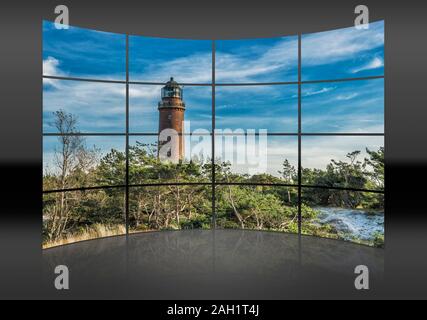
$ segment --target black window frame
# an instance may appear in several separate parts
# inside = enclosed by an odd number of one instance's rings
[[[126,101],[125,105],[126,123],[125,133],[117,133],[102,132],[96,133],[75,133],[67,134],[42,132],[42,136],[59,136],[66,135],[89,136],[123,136],[126,140],[125,150],[126,156],[126,164],[125,183],[120,185],[104,185],[88,187],[46,190],[42,190],[43,194],[77,191],[121,188],[125,188],[125,214],[126,236],[129,236],[129,193],[131,188],[155,186],[182,185],[206,185],[212,187],[212,198],[211,229],[217,229],[216,221],[217,217],[216,206],[216,186],[227,185],[243,186],[247,185],[256,186],[289,187],[298,188],[298,236],[301,236],[302,222],[301,210],[302,202],[301,192],[303,188],[315,188],[335,190],[342,190],[385,194],[385,190],[377,190],[346,188],[316,185],[302,185],[302,171],[301,162],[302,156],[301,141],[303,136],[383,136],[385,145],[385,120],[383,133],[368,133],[337,132],[333,133],[321,132],[303,132],[301,124],[302,120],[301,109],[302,111],[301,91],[302,85],[307,84],[355,81],[377,79],[385,79],[384,75],[349,78],[311,80],[303,81],[301,76],[302,72],[301,46],[302,34],[298,33],[298,81],[246,83],[215,83],[215,71],[216,39],[211,39],[212,44],[211,83],[179,83],[183,86],[206,86],[211,87],[211,100],[212,124],[210,133],[211,139],[212,182],[152,183],[130,184],[129,179],[129,136],[157,136],[158,132],[130,132],[129,127],[129,85],[164,85],[165,83],[157,82],[133,81],[129,80],[129,40],[130,34],[126,34],[126,80],[112,80],[42,75],[42,79],[52,79],[74,81],[82,81],[108,83],[118,83],[126,85]],[[297,167],[298,181],[292,184],[280,183],[267,183],[227,182],[216,181],[215,162],[215,135],[224,135],[224,133],[215,133],[215,87],[236,86],[266,86],[269,85],[298,85],[298,132],[294,133],[276,132],[267,134],[267,136],[296,136],[298,140],[298,162]],[[384,121],[385,119],[385,103],[384,105]],[[193,133],[184,133],[185,136]]]

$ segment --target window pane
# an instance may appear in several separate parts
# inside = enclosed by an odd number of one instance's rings
[[[75,132],[94,133],[125,133],[125,108],[126,104],[125,97],[125,84],[98,83],[83,81],[76,81],[49,79],[43,79],[43,131],[46,133],[70,133],[71,130]],[[73,128],[58,127],[59,113],[62,110],[62,116],[68,115],[74,119],[74,124]]]
[[[301,44],[302,66],[302,80],[310,80],[348,78],[371,76],[378,76],[384,74],[384,21],[369,23],[369,29],[357,29],[353,27],[303,35]]]
[[[184,83],[210,83],[212,71],[212,42],[208,40],[171,39],[136,36],[129,36],[129,59],[130,77],[131,81],[135,81],[158,82],[162,83],[167,81],[170,77],[174,77],[177,82]]]
[[[161,94],[162,85],[130,85],[130,112],[129,116],[130,126],[130,132],[139,133],[158,133],[159,127],[159,119],[160,113],[158,107],[158,103],[162,101]],[[185,104],[184,121],[184,132],[189,133],[200,129],[210,131],[212,122],[212,95],[211,87],[185,86],[183,89],[183,98],[182,100]]]
[[[302,183],[308,185],[317,185],[371,190],[384,188],[384,137],[330,136],[324,137],[302,137]]]
[[[91,239],[110,236],[125,234],[124,189],[103,189],[101,190],[64,192],[52,193],[43,195],[43,248],[69,243]]]
[[[265,129],[269,132],[294,133],[298,132],[298,87],[295,85],[276,85],[272,86],[242,86],[220,87],[216,87],[216,129]]]
[[[212,200],[211,190],[211,186],[192,186],[162,186],[140,187],[132,187],[130,190],[130,211],[129,216],[130,232],[137,232],[159,230],[194,229],[210,229],[211,225]]]
[[[216,81],[219,83],[246,83],[269,82],[285,82],[298,80],[298,36],[288,36],[286,37],[243,40],[220,40],[216,41],[216,60],[215,64],[216,68]]]
[[[277,231],[294,232],[298,232],[298,199],[297,188],[257,186],[217,186],[216,189],[217,226],[220,228],[268,230]]]
[[[185,135],[178,138],[184,146],[182,153],[182,161],[173,162],[158,156],[158,136],[133,136],[129,138],[130,152],[130,184],[142,184],[176,182],[211,182],[211,135]]]
[[[217,166],[216,173],[216,181],[245,182],[282,183],[286,183],[290,184],[297,183],[296,175],[298,154],[298,142],[297,137],[271,136],[260,135],[256,136],[252,135],[219,135],[215,137],[215,157]]]
[[[308,84],[302,85],[302,128],[303,132],[323,132],[370,133],[384,133],[384,79],[371,80],[314,84]]]
[[[305,234],[337,239],[347,240],[368,245],[380,247],[384,246],[384,195],[379,193],[345,191],[328,189],[303,188],[302,197],[302,233]]]
[[[104,137],[62,136],[57,137],[51,136],[45,136],[43,139],[43,186],[44,190],[51,190],[75,188],[109,185],[123,185],[125,181],[125,137]]]
[[[43,75],[89,78],[112,80],[125,80],[126,74],[126,39],[125,35],[80,28],[71,26],[67,29],[56,29],[55,23],[48,21],[43,21]]]

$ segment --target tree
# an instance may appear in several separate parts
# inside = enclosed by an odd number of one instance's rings
[[[279,174],[281,174],[286,184],[293,184],[294,182],[298,177],[297,178],[297,173],[295,167],[291,165],[287,159],[284,160],[282,167],[283,167],[283,171],[279,171]],[[288,190],[288,203],[291,203],[291,193],[289,187]]]
[[[376,151],[366,148],[366,151],[370,158],[365,158],[364,168],[370,167],[374,170],[366,173],[371,179],[375,186],[379,189],[384,189],[384,147],[381,147]]]
[[[180,182],[211,182],[212,165],[215,166],[216,180],[227,184],[216,186],[216,197],[217,223],[220,227],[298,232],[298,201],[296,188],[276,185],[284,184],[294,184],[297,177],[297,170],[285,159],[278,176],[265,173],[251,175],[234,173],[230,163],[216,160],[214,164],[207,158],[205,162],[195,159],[191,161],[183,160],[177,163],[159,161],[157,154],[157,144],[146,144],[138,142],[129,148],[129,176],[131,184],[157,183],[162,182],[164,186],[131,187],[129,197],[129,222],[133,231],[187,228],[209,228],[212,215],[212,190],[210,185],[185,185]],[[368,155],[363,162],[359,161],[360,151],[349,152],[344,161],[332,159],[325,169],[302,168],[302,184],[319,185],[333,188],[320,188],[304,189],[301,210],[303,222],[303,231],[311,234],[330,235],[335,231],[329,227],[309,222],[315,221],[318,214],[317,206],[332,206],[356,208],[383,209],[383,195],[332,189],[335,187],[367,189],[384,188],[384,148],[377,150],[366,150]],[[51,189],[64,189],[91,185],[123,185],[126,172],[126,153],[113,149],[100,158],[98,149],[86,147],[85,139],[77,135],[77,117],[60,110],[56,112],[54,124],[61,134],[58,138],[59,145],[55,150],[54,160],[57,170],[44,173],[44,185]],[[126,196],[121,188],[108,188],[98,191],[49,193],[44,195],[44,230],[45,240],[52,241],[80,232],[87,232],[98,226],[123,226]],[[254,185],[234,186],[236,182],[249,183]]]
[[[91,151],[86,148],[83,137],[76,135],[77,131],[76,125],[78,121],[76,117],[62,110],[54,112],[54,125],[60,135],[58,137],[59,147],[55,148],[54,153],[54,161],[58,170],[56,177],[54,179],[55,188],[61,190],[73,187],[73,185],[81,185],[83,179],[87,178],[88,170],[95,164],[96,150]],[[70,221],[70,217],[74,209],[68,202],[76,199],[70,199],[66,192],[61,192],[54,195],[53,205],[46,208],[48,226],[47,231],[47,237],[50,239],[57,239],[66,229]]]

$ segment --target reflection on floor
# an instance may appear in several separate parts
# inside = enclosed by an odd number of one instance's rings
[[[44,291],[48,297],[59,298],[129,298],[152,299],[274,299],[297,298],[343,298],[362,297],[361,292],[354,289],[354,268],[358,265],[368,265],[370,277],[370,290],[362,292],[364,298],[373,296],[380,290],[383,280],[384,258],[384,250],[336,240],[282,233],[242,230],[189,230],[187,231],[168,231],[143,233],[86,241],[49,249],[43,251],[43,277]],[[60,292],[54,289],[54,267],[61,264],[68,266],[70,271],[70,290]]]

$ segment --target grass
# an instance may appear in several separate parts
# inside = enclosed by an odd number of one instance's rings
[[[110,225],[98,224],[94,224],[86,227],[78,232],[70,233],[66,235],[59,239],[52,241],[47,241],[43,243],[42,247],[44,249],[62,245],[76,242],[98,238],[106,237],[125,234],[126,230],[124,225]]]
[[[124,225],[93,224],[84,228],[80,231],[68,234],[61,238],[53,241],[45,241],[42,246],[44,249],[67,244],[87,240],[112,236],[121,235],[126,234],[126,229]],[[332,227],[328,225],[320,227],[309,224],[309,229],[306,224],[301,233],[327,238],[338,239],[343,239]],[[351,239],[352,242],[363,244],[375,247],[384,247],[384,236],[381,234],[377,234],[374,239],[370,241],[366,241],[359,239]],[[152,229],[142,228],[134,230],[130,229],[130,233],[135,233],[152,231]],[[292,232],[292,230],[287,230],[288,232]],[[235,226],[238,230],[239,226]]]

